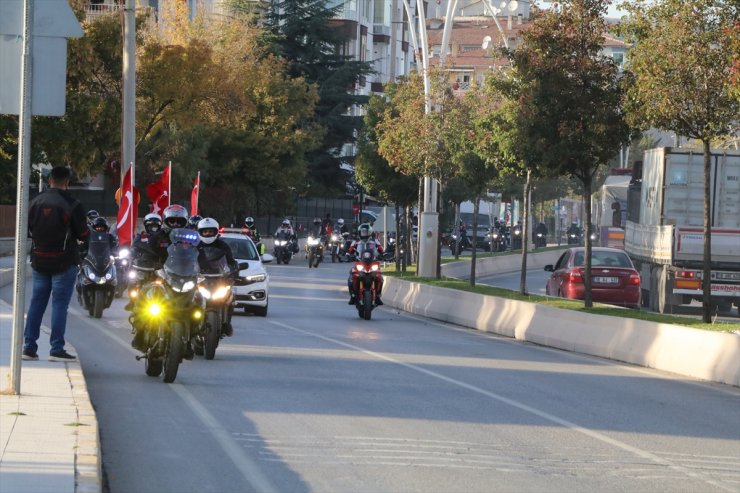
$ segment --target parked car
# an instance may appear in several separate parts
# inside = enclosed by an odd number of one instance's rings
[[[247,313],[253,313],[259,316],[267,316],[269,297],[269,277],[263,265],[272,261],[274,256],[266,253],[260,257],[252,240],[245,235],[233,233],[221,234],[221,238],[229,245],[235,258],[239,262],[245,261],[250,265],[247,269],[240,271],[240,276],[246,279],[247,285],[234,287],[234,308],[241,308]]]
[[[595,246],[592,250],[592,301],[640,309],[640,276],[628,255],[622,250]],[[575,247],[567,250],[562,254],[555,265],[547,265],[544,270],[552,273],[546,285],[546,291],[548,295],[574,299],[584,299],[585,247]]]

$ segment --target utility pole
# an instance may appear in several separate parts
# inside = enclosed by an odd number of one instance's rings
[[[120,182],[119,186],[122,187],[124,178],[129,166],[135,165],[135,135],[136,61],[136,0],[126,0],[124,8],[123,71],[123,94],[122,139],[122,152]],[[134,183],[134,173],[132,169],[132,187]]]

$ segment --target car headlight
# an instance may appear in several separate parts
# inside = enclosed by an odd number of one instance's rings
[[[124,248],[119,251],[119,258],[124,259],[129,257],[130,253],[129,249],[125,248]]]
[[[261,274],[257,274],[249,276],[245,276],[245,280],[252,282],[260,282],[265,280],[267,276],[263,273]]]

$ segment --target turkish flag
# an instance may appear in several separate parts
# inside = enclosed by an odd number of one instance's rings
[[[126,172],[120,191],[120,199],[116,227],[118,239],[120,245],[131,245],[134,235],[134,230],[137,219],[138,197],[133,188],[132,183],[132,165]]]
[[[191,216],[198,215],[198,204],[200,181],[200,172],[198,172],[197,176],[194,182],[194,186],[191,195]]]
[[[170,171],[171,165],[168,165],[163,172],[160,180],[146,186],[147,194],[151,204],[151,208],[150,212],[159,214],[161,218],[163,214],[164,209],[170,205]]]

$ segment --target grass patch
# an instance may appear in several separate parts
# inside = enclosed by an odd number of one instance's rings
[[[565,309],[587,313],[679,325],[699,329],[723,332],[731,332],[740,330],[740,323],[727,324],[723,323],[709,324],[696,319],[674,315],[668,315],[629,309],[608,305],[596,304],[591,308],[585,308],[582,301],[536,295],[522,295],[517,291],[482,285],[470,286],[469,281],[443,277],[442,279],[417,277],[415,266],[408,266],[406,272],[396,272],[394,264],[383,269],[383,274],[406,280],[441,287],[476,293],[484,295],[535,303]]]

